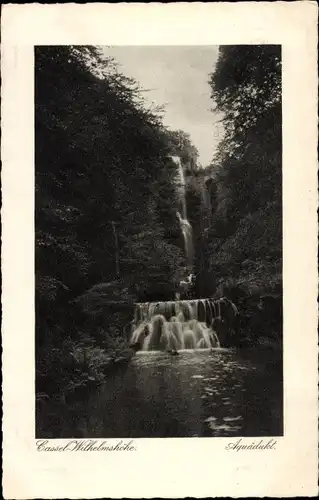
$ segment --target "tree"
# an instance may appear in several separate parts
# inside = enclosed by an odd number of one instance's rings
[[[179,156],[182,162],[186,168],[189,173],[193,172],[197,170],[197,163],[199,154],[197,148],[193,144],[190,139],[190,135],[181,130],[167,131],[168,141],[169,146],[173,154]]]
[[[77,340],[84,326],[83,318],[73,306],[86,291],[94,288],[95,295],[106,287],[96,285],[111,283],[117,299],[129,297],[136,300],[149,295],[155,297],[160,290],[164,298],[172,298],[178,267],[182,265],[183,257],[177,235],[175,180],[178,168],[170,159],[172,152],[160,116],[146,109],[139,84],[121,74],[112,59],[103,57],[98,49],[93,47],[74,47],[44,46],[35,49],[35,123],[36,141],[35,145],[36,237],[36,318],[38,357],[45,356],[46,349],[54,343],[60,350],[67,335]],[[111,316],[103,319],[105,328],[113,322]],[[121,317],[116,328],[121,332]],[[94,336],[94,327],[89,334]]]
[[[217,154],[214,159],[215,169],[214,177],[217,185],[216,202],[212,228],[207,232],[208,258],[207,266],[215,273],[216,279],[222,281],[231,276],[242,282],[253,282],[259,271],[259,261],[276,262],[276,266],[264,268],[264,272],[271,274],[268,282],[276,286],[282,255],[281,225],[282,221],[281,202],[282,171],[281,152],[281,61],[280,46],[221,46],[215,72],[210,75],[211,95],[218,111],[222,113],[225,135],[219,145]],[[256,263],[254,271],[250,266],[249,279],[242,264],[247,259]]]

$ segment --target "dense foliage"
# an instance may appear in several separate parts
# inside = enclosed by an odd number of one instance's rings
[[[255,315],[254,304],[263,295],[267,294],[278,300],[276,307],[276,325],[271,327],[278,332],[282,330],[278,301],[281,301],[282,267],[282,165],[281,90],[281,61],[280,46],[220,46],[219,57],[215,70],[210,76],[211,95],[217,110],[222,114],[225,133],[212,164],[202,175],[201,185],[205,182],[209,193],[212,216],[211,222],[201,234],[199,252],[198,272],[201,287],[206,292],[228,295],[243,307],[247,303]],[[259,334],[269,329],[265,322],[264,328],[259,330]],[[273,315],[274,311],[267,312]]]
[[[84,373],[79,367],[79,359],[85,358],[87,378],[98,348],[98,359],[103,361],[105,352],[112,356],[125,345],[127,325],[132,318],[132,304],[136,301],[153,301],[173,299],[179,280],[185,278],[185,260],[181,232],[176,215],[179,203],[176,185],[179,170],[171,157],[178,155],[183,163],[186,176],[188,217],[194,229],[196,286],[192,293],[198,297],[226,295],[252,314],[261,295],[281,296],[282,254],[281,145],[281,53],[277,46],[221,46],[216,68],[210,76],[211,96],[217,110],[222,114],[225,134],[211,165],[204,169],[198,167],[198,152],[185,132],[165,130],[159,113],[146,109],[139,85],[119,72],[113,60],[102,56],[96,47],[36,47],[35,56],[35,135],[36,245],[36,334],[38,391],[53,392],[62,388],[66,378],[74,384],[75,373]],[[277,303],[266,299],[267,315],[275,319],[272,325],[265,323],[264,330],[277,332],[280,328]],[[263,330],[248,322],[242,327],[248,336]]]
[[[171,135],[162,125],[159,115],[146,109],[137,83],[119,73],[113,61],[102,57],[97,48],[87,47],[37,47],[35,53],[35,85],[36,167],[35,171],[36,193],[36,335],[40,375],[46,372],[52,361],[49,357],[56,346],[58,352],[65,341],[81,342],[88,334],[93,341],[98,336],[108,348],[122,338],[123,323],[129,320],[132,312],[109,310],[102,306],[107,300],[126,301],[165,298],[172,298],[181,267],[184,265],[183,246],[175,213],[177,204],[174,184],[177,175],[176,164],[169,158],[174,152],[171,146]]]

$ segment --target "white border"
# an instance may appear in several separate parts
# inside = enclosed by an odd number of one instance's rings
[[[286,496],[317,495],[317,489],[317,294],[317,183],[316,128],[317,120],[316,35],[317,7],[315,2],[240,3],[110,4],[5,5],[2,12],[2,84],[3,236],[2,259],[3,287],[3,316],[4,492],[6,498],[55,498],[138,497]],[[34,198],[33,47],[40,44],[175,45],[268,44],[281,44],[283,57],[283,109],[284,283],[284,345],[285,437],[278,439],[276,452],[247,452],[233,453],[225,451],[226,438],[174,439],[139,439],[136,453],[40,453],[36,451],[34,437]]]

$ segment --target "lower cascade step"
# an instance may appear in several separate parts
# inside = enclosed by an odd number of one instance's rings
[[[144,351],[159,350],[164,350],[175,353],[178,349],[188,349],[220,347],[217,324],[221,323],[230,327],[238,313],[236,306],[229,299],[223,298],[217,300],[205,299],[159,302],[145,303],[136,304],[131,342],[136,348]]]

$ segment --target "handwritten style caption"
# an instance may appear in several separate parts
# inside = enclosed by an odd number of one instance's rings
[[[262,439],[258,441],[253,441],[252,443],[246,444],[246,442],[241,438],[236,441],[232,442],[230,442],[225,446],[225,450],[229,450],[238,452],[239,451],[244,451],[249,450],[247,451],[260,450],[274,450],[276,449],[277,441],[273,439],[267,440]]]
[[[68,443],[58,444],[52,443],[48,440],[37,440],[36,443],[37,451],[42,452],[67,452],[82,451],[105,452],[127,452],[138,451],[134,441],[125,442],[121,440],[115,444],[111,444],[106,441],[92,440],[74,440],[74,439],[67,442]]]

